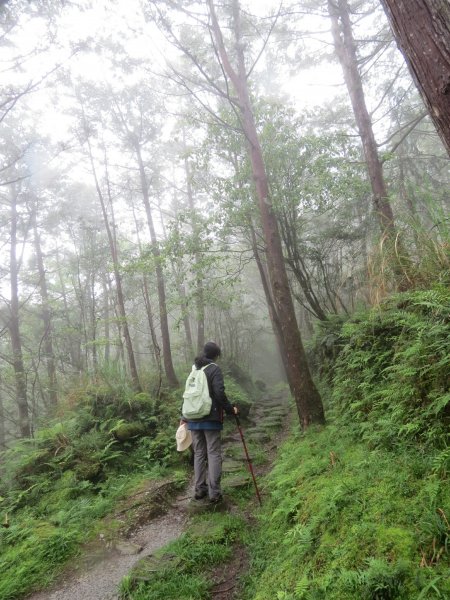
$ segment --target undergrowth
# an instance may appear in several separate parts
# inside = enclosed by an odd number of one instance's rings
[[[266,482],[271,496],[261,512],[259,527],[251,546],[252,563],[243,598],[247,600],[395,600],[450,598],[449,561],[450,531],[450,486],[447,478],[433,471],[432,456],[406,449],[395,453],[380,448],[371,450],[363,443],[355,443],[344,427],[332,424],[321,430],[309,431],[306,435],[294,434],[282,449],[277,464]]]
[[[450,290],[441,284],[431,289],[398,294],[370,310],[358,313],[347,319],[336,316],[322,324],[309,351],[319,377],[319,384],[327,398],[328,425],[321,429],[312,429],[303,435],[297,431],[284,446],[266,484],[269,497],[261,513],[251,546],[252,564],[246,582],[243,600],[427,600],[450,598],[450,450],[449,435],[450,413],[449,375],[450,369]]]
[[[0,599],[15,600],[36,589],[45,588],[61,571],[67,561],[78,553],[81,544],[92,538],[101,519],[112,512],[119,501],[131,494],[145,481],[163,477],[169,472],[177,472],[187,466],[187,459],[176,452],[175,435],[181,404],[181,390],[167,391],[157,400],[148,393],[135,393],[127,380],[110,372],[104,380],[94,385],[72,390],[64,406],[60,406],[58,415],[38,431],[34,439],[20,441],[2,455],[0,490],[0,512],[4,526],[0,530]],[[249,402],[248,395],[229,379],[229,386],[238,401]]]
[[[332,386],[332,396],[329,409],[338,423],[351,428],[355,438],[364,440],[372,447],[383,447],[391,449],[410,444],[441,449],[442,468],[448,469],[450,409],[449,373],[450,369],[450,290],[443,285],[432,289],[400,294],[385,301],[378,307],[357,314],[347,321],[337,318],[322,325],[312,351],[316,356],[316,362],[321,362],[320,375]]]

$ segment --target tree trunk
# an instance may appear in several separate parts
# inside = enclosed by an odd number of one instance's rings
[[[373,201],[383,234],[394,235],[394,219],[383,174],[382,164],[379,157],[370,115],[366,103],[361,77],[359,71],[356,47],[351,24],[347,0],[328,0],[328,9],[332,25],[332,33],[336,52],[343,71],[345,81],[350,98],[356,123],[359,130],[373,194]]]
[[[289,382],[290,373],[286,366],[288,363],[288,356],[284,344],[281,325],[275,307],[265,269],[260,256],[257,245],[257,241],[255,231],[252,223],[250,223],[251,242],[253,254],[258,268],[265,296],[272,328],[276,339],[284,371]]]
[[[0,375],[0,452],[6,449],[6,431],[5,414],[3,400],[3,387],[2,383],[1,374]]]
[[[196,296],[197,330],[197,353],[201,353],[205,344],[205,309],[204,288],[202,274],[201,257],[199,252],[195,252],[196,280]],[[199,244],[200,238],[198,224],[195,215],[195,206],[188,160],[186,154],[185,135],[183,130],[184,158],[184,163],[188,203],[192,216],[191,221],[191,225],[195,240],[195,245]]]
[[[135,142],[135,148],[139,169],[142,192],[149,230],[150,235],[152,252],[155,262],[155,268],[157,284],[161,332],[164,367],[169,386],[178,387],[178,382],[173,365],[171,350],[167,311],[166,297],[164,277],[160,256],[160,252],[152,215],[148,190],[148,184],[140,147],[138,142]]]
[[[93,159],[92,151],[89,138],[87,138],[90,162],[97,193],[100,203],[105,227],[109,243],[111,255],[113,262],[114,277],[116,286],[117,301],[117,305],[126,347],[131,376],[134,387],[138,392],[142,391],[139,379],[127,318],[125,307],[125,301],[123,292],[121,275],[119,269],[119,263],[116,240],[110,225],[104,197],[99,184]]]
[[[184,284],[180,282],[179,287],[179,294],[181,301],[181,305],[183,324],[185,332],[186,342],[186,358],[188,361],[192,360],[193,352],[194,347],[193,342],[191,326],[189,316],[189,309],[188,302],[186,296],[186,290]]]
[[[104,280],[102,284],[103,292],[103,309],[104,331],[105,344],[104,349],[104,361],[107,365],[110,360],[110,350],[111,346],[110,337],[110,304],[109,297],[108,288]]]
[[[39,232],[37,226],[36,211],[36,207],[32,206],[32,218],[36,259],[39,276],[39,284],[42,306],[42,320],[44,328],[43,340],[44,358],[46,364],[48,380],[48,396],[52,407],[56,406],[58,401],[57,388],[57,381],[55,359],[53,347],[53,325],[48,292],[47,281]]]
[[[289,372],[289,382],[296,404],[301,425],[304,429],[313,423],[324,423],[324,414],[321,398],[311,376],[297,323],[284,260],[280,235],[276,218],[270,198],[268,180],[249,95],[240,27],[240,10],[238,0],[233,0],[233,24],[235,36],[238,65],[237,72],[232,66],[226,50],[212,0],[208,0],[214,37],[223,69],[231,81],[237,93],[242,122],[242,127],[247,141],[258,200],[266,248],[269,277],[276,310],[279,319],[287,357],[286,368]]]
[[[438,132],[449,154],[450,154],[450,3],[446,0],[381,0],[391,25],[396,40],[425,103]]]
[[[17,230],[18,226],[17,197],[15,191],[12,191],[11,198],[11,231],[10,254],[10,311],[8,327],[9,327],[13,357],[13,366],[15,377],[16,399],[19,415],[19,428],[21,437],[31,437],[31,430],[27,392],[26,376],[23,359],[22,344],[20,329],[18,282],[19,265],[17,258]]]
[[[409,258],[405,249],[399,240],[393,214],[383,173],[383,168],[373,130],[371,118],[366,103],[358,62],[355,40],[353,34],[349,8],[347,0],[328,0],[328,7],[335,50],[342,68],[354,115],[361,139],[372,191],[374,208],[379,221],[382,234],[388,243],[389,259],[399,290],[406,290],[409,286],[407,272],[409,265]]]

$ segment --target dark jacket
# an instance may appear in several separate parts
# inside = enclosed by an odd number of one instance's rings
[[[207,379],[212,405],[210,414],[200,419],[192,419],[192,422],[211,421],[223,422],[223,411],[230,415],[234,415],[233,407],[226,396],[223,377],[220,367],[211,360],[203,357],[195,358],[195,365],[198,370],[208,364],[212,364],[204,370]]]

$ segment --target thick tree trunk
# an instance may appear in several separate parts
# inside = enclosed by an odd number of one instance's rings
[[[381,0],[398,44],[405,58],[411,73],[427,107],[438,132],[449,154],[450,154],[450,4],[448,0]]]
[[[237,93],[242,122],[243,131],[247,140],[252,170],[256,188],[266,249],[269,276],[274,302],[279,319],[287,357],[286,368],[289,372],[289,382],[296,404],[301,425],[304,429],[313,423],[324,423],[324,416],[322,401],[310,373],[297,322],[282,251],[282,246],[276,218],[270,198],[268,180],[249,95],[240,27],[240,10],[238,0],[233,0],[233,25],[235,34],[238,65],[237,72],[232,66],[223,41],[222,35],[212,0],[208,0],[214,37],[223,68],[230,79]]]
[[[36,259],[39,276],[39,284],[42,306],[42,320],[44,328],[43,340],[44,358],[46,364],[48,380],[48,397],[52,406],[56,406],[58,401],[56,367],[53,346],[53,325],[48,290],[47,281],[39,232],[37,227],[36,212],[36,208],[32,207],[32,216]]]
[[[11,196],[11,231],[10,254],[10,294],[11,298],[10,303],[9,328],[13,358],[12,362],[15,376],[16,400],[19,416],[19,428],[21,437],[31,437],[31,430],[28,401],[26,377],[23,358],[21,333],[20,326],[18,280],[19,267],[17,257],[17,230],[18,226],[17,199],[15,192],[13,191]]]
[[[266,272],[258,249],[255,231],[252,222],[249,225],[251,236],[251,242],[253,254],[258,268],[265,296],[272,328],[274,333],[286,378],[289,382],[290,373],[286,367],[288,360],[288,356],[284,344],[281,325],[276,311],[271,292],[269,283],[267,279]]]
[[[159,396],[162,384],[162,370],[161,349],[157,337],[154,323],[153,314],[148,286],[148,279],[144,274],[143,279],[143,294],[149,328],[154,356],[158,374],[158,382],[157,395]]]
[[[178,387],[178,381],[175,372],[172,359],[169,328],[168,321],[166,297],[164,277],[160,256],[160,252],[151,210],[147,179],[140,146],[136,141],[135,150],[139,169],[142,193],[150,236],[152,253],[155,261],[155,269],[157,284],[161,333],[164,367],[169,386]]]

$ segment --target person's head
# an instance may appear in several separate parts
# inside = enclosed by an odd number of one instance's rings
[[[207,358],[211,360],[214,360],[221,356],[221,350],[219,346],[214,342],[207,342],[204,346],[203,351],[203,355]]]

